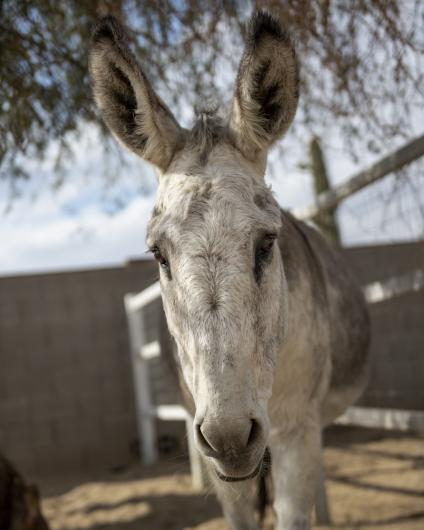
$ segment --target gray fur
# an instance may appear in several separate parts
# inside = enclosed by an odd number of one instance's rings
[[[215,109],[211,111],[202,111],[198,114],[197,119],[193,127],[187,136],[186,145],[186,149],[199,152],[199,165],[202,166],[206,164],[209,155],[215,146],[218,144],[228,140],[228,129],[225,123],[218,115]]]
[[[299,94],[299,75],[295,52],[289,36],[272,16],[265,12],[260,11],[253,15],[248,27],[245,50],[241,61],[237,78],[230,124],[237,145],[248,158],[255,158],[262,152],[267,149],[286,132],[295,115]]]
[[[153,90],[147,78],[128,47],[128,39],[122,26],[114,17],[106,16],[98,23],[93,32],[89,56],[89,66],[94,96],[98,107],[106,124],[117,139],[126,147],[164,171],[168,166],[174,153],[183,141],[184,133],[170,111]]]
[[[95,95],[107,124],[124,143],[161,169],[156,205],[148,228],[148,243],[160,261],[162,297],[169,329],[175,340],[182,388],[189,409],[193,415],[196,442],[209,468],[231,530],[258,529],[254,515],[254,481],[244,479],[260,468],[267,445],[271,452],[278,530],[309,529],[314,491],[320,468],[321,430],[358,397],[365,383],[369,333],[368,318],[363,297],[342,260],[317,231],[280,209],[264,179],[267,148],[284,134],[294,116],[298,95],[298,77],[295,56],[290,40],[277,21],[262,11],[255,14],[249,26],[246,47],[238,74],[232,112],[228,120],[219,119],[213,112],[201,113],[191,132],[179,127],[151,89],[110,20],[97,31],[90,59]],[[143,116],[142,125],[123,133],[128,116],[109,94],[103,80],[114,72],[109,63],[116,63],[127,76],[136,95],[137,115]],[[126,90],[127,82],[113,81],[119,89]],[[140,135],[147,137],[138,145]]]

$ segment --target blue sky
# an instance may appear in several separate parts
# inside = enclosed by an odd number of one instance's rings
[[[0,239],[2,246],[0,257],[0,275],[7,275],[113,265],[119,265],[129,259],[146,257],[145,235],[146,227],[154,203],[156,184],[153,169],[118,146],[114,146],[110,157],[105,164],[97,128],[93,125],[85,126],[81,125],[79,133],[70,136],[70,143],[75,155],[65,166],[66,178],[62,186],[55,190],[57,146],[53,141],[49,148],[44,161],[30,160],[24,161],[32,178],[22,189],[21,196],[13,201],[11,211],[4,213],[10,203],[6,186],[0,183]],[[344,203],[338,211],[344,245],[359,245],[424,238],[424,213],[419,209],[424,207],[424,171],[422,165],[408,185],[403,185],[396,192],[396,177],[391,176],[359,193]],[[311,178],[307,171],[300,170],[297,164],[306,155],[301,151],[309,141],[308,130],[296,132],[304,136],[302,146],[291,133],[281,142],[282,150],[275,149],[271,154],[269,161],[274,170],[267,178],[282,206],[289,209],[307,205],[313,198]],[[376,160],[364,147],[360,164],[355,165],[344,152],[336,122],[331,129],[323,123],[322,139],[332,183],[338,184]],[[222,92],[230,97],[235,74],[230,62],[233,54],[240,55],[242,46],[231,45],[218,64],[216,73]],[[421,100],[411,122],[410,139],[423,133],[424,111]],[[178,113],[185,126],[189,125],[193,113],[182,96]],[[387,152],[401,145],[387,145]],[[122,165],[122,156],[127,163]],[[286,155],[280,158],[281,151]]]
[[[125,154],[122,148],[115,146],[107,163],[107,175],[97,128],[93,125],[85,126],[81,125],[79,134],[73,134],[69,140],[75,155],[65,165],[66,179],[61,187],[54,189],[58,177],[55,164],[58,146],[55,142],[50,145],[44,161],[30,160],[24,161],[31,179],[21,190],[21,196],[13,201],[11,210],[6,213],[10,202],[6,185],[0,182],[0,275],[7,275],[123,264],[128,259],[146,257],[145,237],[147,224],[154,202],[156,183],[153,169],[131,154]],[[422,164],[412,180],[397,188],[396,176],[391,176],[359,193],[344,203],[338,211],[344,245],[360,245],[424,238],[424,172]],[[267,178],[282,206],[288,208],[302,207],[313,198],[310,174],[298,168],[300,144],[290,133],[281,145],[286,156],[280,157],[281,150],[273,150],[269,162],[274,171]],[[324,122],[322,136],[332,184],[338,184],[376,160],[365,149],[357,166],[345,155],[336,123],[331,130]],[[231,96],[235,73],[232,63],[241,54],[242,42],[235,43],[230,39],[223,55],[215,68],[218,84],[223,93]],[[419,98],[411,124],[410,139],[423,133],[424,116],[423,101]],[[187,104],[187,96],[183,95],[177,112],[186,127],[194,114]],[[382,65],[382,72],[389,83],[393,74],[391,65]],[[306,140],[302,145],[306,145],[309,139],[307,130],[300,132]],[[221,27],[222,38],[228,35],[227,28]],[[398,145],[387,145],[388,152]],[[381,113],[390,109],[380,108]],[[127,163],[122,165],[122,156]]]

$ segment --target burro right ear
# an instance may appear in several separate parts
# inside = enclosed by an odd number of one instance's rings
[[[298,103],[299,85],[298,68],[294,49],[289,36],[280,25],[279,21],[265,11],[259,10],[253,14],[248,26],[245,49],[239,67],[230,119],[230,130],[237,146],[247,158],[255,159],[260,153],[265,153],[273,143],[283,136],[289,127],[294,117]]]
[[[168,108],[156,94],[128,46],[128,40],[122,25],[111,15],[100,20],[93,32],[89,54],[89,67],[95,100],[104,121],[113,134],[123,145],[163,171],[167,168],[175,151],[182,140],[183,132]]]

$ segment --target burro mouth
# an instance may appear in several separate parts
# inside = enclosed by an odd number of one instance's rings
[[[217,470],[215,470],[217,475],[219,479],[225,482],[238,482],[248,480],[253,478],[260,474],[263,476],[266,474],[270,466],[271,459],[271,455],[269,450],[270,449],[266,448],[264,454],[259,462],[257,466],[250,474],[240,477],[228,476],[221,473]]]

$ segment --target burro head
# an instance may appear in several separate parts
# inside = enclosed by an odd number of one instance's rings
[[[93,34],[89,60],[94,96],[105,122],[119,142],[157,167],[159,185],[156,203],[148,230],[148,244],[159,264],[163,302],[170,331],[176,342],[184,381],[195,406],[194,430],[198,449],[212,461],[221,479],[241,479],[254,475],[260,466],[266,447],[269,430],[267,404],[272,392],[273,375],[277,351],[283,341],[286,324],[286,284],[281,256],[277,242],[281,226],[280,210],[264,180],[267,151],[287,130],[295,114],[298,96],[298,73],[294,51],[289,38],[277,21],[264,11],[254,13],[247,28],[246,45],[237,76],[231,108],[225,118],[209,110],[200,113],[192,130],[182,128],[153,89],[129,48],[124,30],[115,19],[108,17],[100,21]]]

